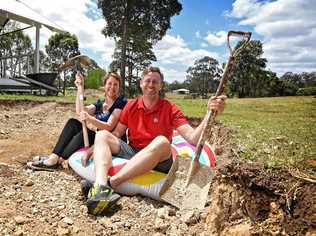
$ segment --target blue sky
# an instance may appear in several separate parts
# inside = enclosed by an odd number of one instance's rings
[[[219,1],[203,0],[180,0],[183,8],[179,15],[172,18],[171,26],[164,38],[154,46],[154,52],[158,60],[154,65],[160,66],[169,82],[176,80],[181,81],[185,80],[186,70],[196,60],[204,56],[212,56],[221,63],[227,60],[226,35],[228,30],[253,31],[253,39],[263,41],[264,56],[268,61],[267,68],[281,75],[286,71],[299,72],[316,71],[316,0],[223,0]],[[106,69],[111,61],[114,48],[114,39],[106,38],[100,33],[106,23],[102,17],[101,12],[97,8],[94,0],[80,0],[72,1],[56,0],[52,1],[44,0],[20,0],[56,24],[78,37],[81,52],[89,56],[98,62],[100,66]],[[41,31],[41,48],[45,45],[52,32],[43,27]],[[34,39],[35,35],[34,28],[26,32]]]
[[[216,1],[215,5],[215,1],[195,0],[183,0],[181,1],[183,8],[180,15],[172,17],[172,28],[167,32],[173,36],[179,35],[187,42],[189,46],[195,49],[201,48],[201,44],[206,42],[202,38],[206,36],[207,32],[214,32],[234,30],[251,30],[251,27],[240,27],[237,20],[226,16],[225,13],[231,10],[233,1],[227,0]],[[226,49],[222,47],[212,47],[211,45],[206,45],[208,49],[222,52]],[[196,37],[198,31],[201,38]]]

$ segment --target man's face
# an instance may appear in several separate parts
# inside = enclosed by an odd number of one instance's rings
[[[161,75],[157,72],[151,72],[144,76],[144,77],[140,82],[140,86],[142,90],[144,96],[159,96],[159,92],[162,88],[162,82],[160,76]]]

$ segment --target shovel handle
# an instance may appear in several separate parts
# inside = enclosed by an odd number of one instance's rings
[[[227,45],[229,49],[230,55],[231,56],[235,57],[250,40],[252,34],[251,32],[233,31],[229,31],[227,35]],[[242,37],[245,39],[245,42],[237,48],[236,48],[234,52],[233,51],[230,44],[230,38],[231,36]]]
[[[251,36],[251,32],[231,31],[229,31],[227,35],[227,45],[230,54],[227,62],[225,66],[222,78],[216,92],[215,96],[220,96],[224,91],[226,83],[227,83],[228,77],[230,73],[233,66],[234,59],[240,52],[248,43],[250,40]],[[242,37],[246,40],[241,44],[240,44],[238,48],[235,48],[234,52],[231,47],[230,41],[230,37],[232,36]]]
[[[225,66],[222,78],[215,94],[216,97],[221,95],[224,92],[225,86],[228,80],[229,75],[233,66],[234,60],[234,59],[246,45],[250,40],[251,36],[251,32],[233,31],[229,31],[227,35],[227,47],[229,48],[229,52],[230,54],[227,62]],[[215,120],[216,114],[217,113],[211,110],[207,113],[206,121],[201,134],[199,141],[197,145],[197,149],[196,154],[194,160],[198,161],[200,155],[202,150],[202,148],[206,140],[206,133],[205,131],[209,128],[211,128]],[[246,40],[241,44],[240,44],[238,48],[235,48],[234,52],[231,48],[230,41],[230,37],[233,36],[242,37]]]
[[[78,88],[79,97],[80,111],[83,111],[84,109],[84,86],[83,82],[84,84],[83,80],[82,83]],[[83,135],[84,143],[84,147],[89,147],[90,145],[89,146],[88,132],[87,128],[86,123],[85,121],[80,122],[82,123]],[[78,69],[77,73],[80,73]]]
[[[233,66],[234,59],[246,45],[250,40],[251,36],[251,32],[229,31],[227,35],[227,46],[229,49],[230,56],[229,54],[228,62],[226,63],[222,78],[216,92],[215,97],[220,96],[224,92],[225,86],[227,82],[229,74]],[[193,175],[199,167],[199,160],[201,152],[202,152],[203,146],[207,138],[206,131],[207,129],[211,128],[214,123],[216,115],[216,112],[209,110],[206,115],[206,121],[203,126],[202,130],[201,135],[197,144],[195,154],[191,162],[189,173],[187,177],[186,185],[187,187]],[[246,40],[237,48],[233,51],[230,44],[230,37],[233,36],[242,37]]]

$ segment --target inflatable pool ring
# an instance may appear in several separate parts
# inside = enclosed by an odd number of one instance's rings
[[[159,192],[161,188],[165,181],[167,174],[153,170],[140,176],[135,177],[132,179],[122,184],[114,190],[117,192],[124,195],[134,195],[139,194],[143,196],[149,197],[153,199],[160,200]],[[82,166],[81,161],[81,156],[85,153],[85,149],[81,149],[76,152],[72,154],[68,161],[70,166],[77,174],[86,179],[92,182],[96,181],[95,180],[95,176],[94,169],[93,160],[89,160],[86,167]],[[175,131],[173,135],[172,142],[172,156],[174,159],[180,156],[184,158],[193,158],[195,149],[195,147],[184,140],[185,139]],[[208,166],[211,168],[215,167],[216,157],[210,145],[206,143],[203,148],[200,158],[200,164]],[[119,172],[120,170],[129,160],[124,159],[116,156],[112,156],[112,162],[113,166],[109,169],[109,176],[112,176]]]

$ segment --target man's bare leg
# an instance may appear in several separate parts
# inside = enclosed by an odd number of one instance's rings
[[[113,135],[109,132],[105,130],[101,130],[103,131],[98,131],[96,134],[94,146],[94,150],[97,150],[97,152],[94,152],[94,165],[96,177],[96,183],[100,185],[106,185],[108,177],[108,172],[109,170],[112,166],[112,153],[118,153],[120,150],[120,144],[118,138]]]
[[[171,154],[171,146],[168,139],[163,136],[157,136],[149,145],[137,153],[118,173],[111,178],[111,184],[113,188],[117,187],[122,183],[132,178],[143,174],[153,169],[158,163],[163,161],[169,159]],[[118,152],[113,152],[116,153]]]

